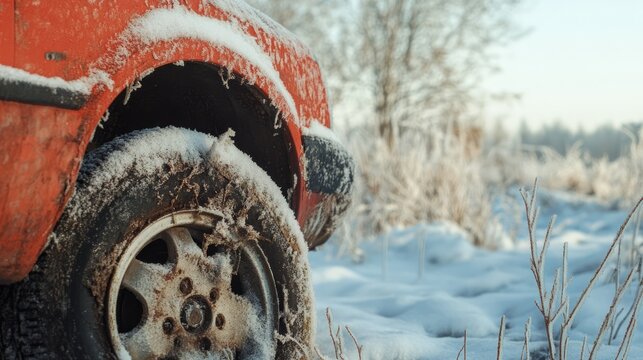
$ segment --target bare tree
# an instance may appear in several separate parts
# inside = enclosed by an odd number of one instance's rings
[[[361,55],[359,59],[364,69],[370,73],[370,90],[374,93],[376,114],[379,134],[392,145],[400,128],[406,127],[419,128],[429,120],[438,119],[442,121],[459,120],[465,114],[481,76],[489,68],[493,48],[516,35],[515,28],[509,21],[509,15],[519,1],[515,0],[362,0],[360,11]]]
[[[482,135],[480,127],[473,127],[463,121],[471,117],[480,80],[493,64],[493,50],[516,33],[515,28],[508,19],[520,0],[303,0],[250,0],[257,6],[307,42],[320,62],[329,91],[336,123],[353,122],[343,129],[359,169],[354,215],[363,219],[363,231],[381,232],[393,225],[407,225],[421,221],[443,219],[453,221],[473,234],[474,243],[494,248],[503,235],[489,228],[493,224],[489,196],[476,158],[479,154]]]
[[[442,123],[462,119],[473,100],[474,91],[484,72],[491,68],[492,49],[516,35],[515,26],[509,21],[511,13],[521,0],[358,0],[353,2],[336,0],[252,0],[251,2],[307,42],[319,59],[329,84],[332,99],[337,102],[352,91],[370,92],[373,99],[373,110],[379,135],[392,145],[400,128],[425,128],[428,121],[439,119]]]

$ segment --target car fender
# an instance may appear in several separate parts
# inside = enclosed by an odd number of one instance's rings
[[[211,5],[205,7],[194,2],[162,8],[140,10],[141,3],[120,1],[95,3],[90,10],[86,2],[71,1],[40,9],[26,1],[17,3],[17,22],[29,23],[18,28],[16,34],[17,41],[15,68],[42,81],[44,94],[59,94],[56,88],[48,88],[48,79],[63,80],[77,93],[78,106],[59,106],[36,99],[13,99],[0,96],[0,110],[5,128],[0,134],[0,149],[5,155],[2,165],[8,176],[0,181],[0,197],[6,199],[0,208],[0,283],[14,282],[26,277],[48,240],[56,242],[55,235],[51,232],[73,191],[80,164],[92,135],[106,110],[119,93],[157,67],[180,61],[201,61],[228,69],[224,76],[241,76],[266,94],[280,111],[293,140],[297,158],[303,157],[300,129],[314,119],[328,127],[330,120],[326,96],[318,66],[310,54],[290,41],[279,38],[269,31]],[[101,39],[101,52],[90,46],[84,55],[78,48],[66,55],[70,61],[57,62],[41,55],[53,52],[43,50],[70,43],[95,40],[90,30],[83,34],[76,25],[53,37],[51,44],[43,44],[34,34],[43,31],[44,25],[33,21],[41,11],[52,20],[48,25],[54,29],[75,14],[115,11],[113,6],[131,7],[127,24],[115,21],[111,32],[107,24],[99,24],[98,32],[114,34],[107,40]],[[170,18],[199,20],[206,24],[209,18],[219,26],[227,24],[242,32],[246,47],[240,49],[221,43],[194,28],[190,31],[166,32],[164,37],[140,36],[144,31],[133,31],[142,21],[158,14]],[[296,197],[303,198],[307,195],[304,177],[299,175]],[[296,210],[298,215],[308,213],[307,208],[316,205],[300,201]],[[300,163],[300,174],[304,171]]]

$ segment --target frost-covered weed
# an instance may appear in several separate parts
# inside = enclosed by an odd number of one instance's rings
[[[637,136],[632,136],[632,143],[624,155],[614,160],[602,159],[592,159],[576,146],[569,150],[566,155],[562,155],[548,148],[538,149],[540,156],[536,156],[533,151],[525,152],[515,157],[522,164],[515,173],[515,182],[522,184],[528,184],[533,178],[538,177],[541,184],[544,188],[570,191],[595,197],[600,200],[612,203],[620,207],[628,207],[632,199],[638,198],[643,190],[643,131]],[[495,165],[502,166],[513,166],[515,162],[509,161]]]
[[[351,225],[361,230],[362,234],[378,234],[397,227],[404,227],[427,221],[448,220],[457,223],[471,234],[475,244],[493,248],[499,246],[496,240],[497,230],[489,225],[494,224],[490,196],[484,179],[481,175],[484,170],[478,154],[470,149],[472,145],[450,130],[430,132],[405,132],[391,148],[382,138],[373,135],[368,128],[361,128],[351,133],[347,142],[356,160],[358,170],[355,205],[350,219]]]
[[[512,186],[529,184],[537,176],[543,188],[569,191],[590,196],[619,207],[629,207],[631,200],[639,197],[643,188],[643,140],[634,141],[626,153],[621,157],[611,161],[607,159],[592,160],[581,152],[579,147],[572,148],[564,156],[544,147],[536,151],[527,151],[507,138],[480,149],[476,139],[460,136],[458,131],[447,128],[435,128],[430,131],[409,131],[399,134],[399,140],[391,147],[369,127],[359,127],[345,134],[346,143],[354,155],[357,166],[355,204],[342,232],[341,227],[337,237],[342,240],[341,249],[359,259],[359,241],[369,236],[427,221],[446,220],[454,222],[470,233],[475,244],[490,248],[502,248],[510,237],[515,237],[512,223],[518,223],[516,219],[500,219],[493,215],[492,207],[506,200],[515,202],[515,199],[499,196]],[[486,144],[492,134],[480,134]],[[515,210],[516,204],[503,204]],[[513,210],[507,213],[520,214]]]
[[[578,298],[572,302],[568,294],[568,287],[571,279],[568,274],[568,243],[564,243],[562,266],[555,271],[550,291],[546,279],[544,265],[556,217],[555,215],[550,219],[541,244],[536,240],[536,226],[539,210],[536,205],[537,180],[530,192],[521,189],[526,214],[530,249],[530,267],[536,284],[538,295],[535,304],[542,317],[547,343],[546,349],[550,360],[558,359],[566,360],[568,355],[569,335],[577,315],[601,277],[614,253],[618,250],[615,291],[611,304],[597,333],[589,351],[589,360],[595,359],[606,335],[608,344],[618,337],[618,329],[614,330],[617,319],[623,308],[619,311],[622,296],[630,287],[637,271],[639,275],[638,287],[636,285],[636,295],[628,311],[619,323],[623,324],[627,321],[628,325],[619,346],[615,359],[627,359],[631,341],[638,319],[638,311],[643,295],[643,282],[640,278],[640,258],[636,259],[637,265],[631,265],[629,272],[622,283],[619,279],[619,272],[621,264],[621,246],[625,229],[643,202],[643,197],[638,197],[636,204],[627,216],[610,245],[604,257]],[[528,346],[528,331],[525,335],[525,346]],[[583,357],[586,340],[584,339],[581,360]],[[633,242],[636,242],[637,231],[635,229]],[[637,230],[639,225],[638,220],[636,224]],[[559,326],[559,332],[554,330]]]
[[[342,328],[341,326],[334,327],[332,313],[330,308],[326,308],[326,318],[328,326],[329,334],[333,347],[334,357],[329,357],[322,354],[319,348],[315,347],[315,352],[319,360],[329,360],[333,359],[340,360],[348,360],[344,344]],[[357,353],[357,360],[362,360],[363,358],[362,354],[363,350],[363,346],[359,344],[358,340],[348,326],[344,326],[345,331],[350,337],[353,343]]]

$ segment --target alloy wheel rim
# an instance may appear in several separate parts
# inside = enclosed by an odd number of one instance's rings
[[[271,340],[277,323],[278,307],[274,280],[267,260],[256,240],[247,238],[248,231],[231,224],[222,234],[223,217],[212,212],[191,210],[170,213],[157,219],[134,236],[121,255],[114,271],[109,288],[107,307],[107,319],[109,335],[115,352],[123,358],[126,352],[133,359],[194,357],[200,353],[205,358],[218,354],[230,359],[245,354],[255,354]]]

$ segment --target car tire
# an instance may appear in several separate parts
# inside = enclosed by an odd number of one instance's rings
[[[17,284],[2,288],[2,319],[0,339],[6,359],[112,359],[179,359],[188,357],[277,358],[283,359],[306,358],[310,355],[313,341],[314,315],[307,256],[307,247],[292,213],[278,188],[261,169],[235,148],[228,133],[219,138],[179,128],[158,128],[127,134],[96,149],[84,159],[74,193],[50,238],[50,243],[27,279]]]

